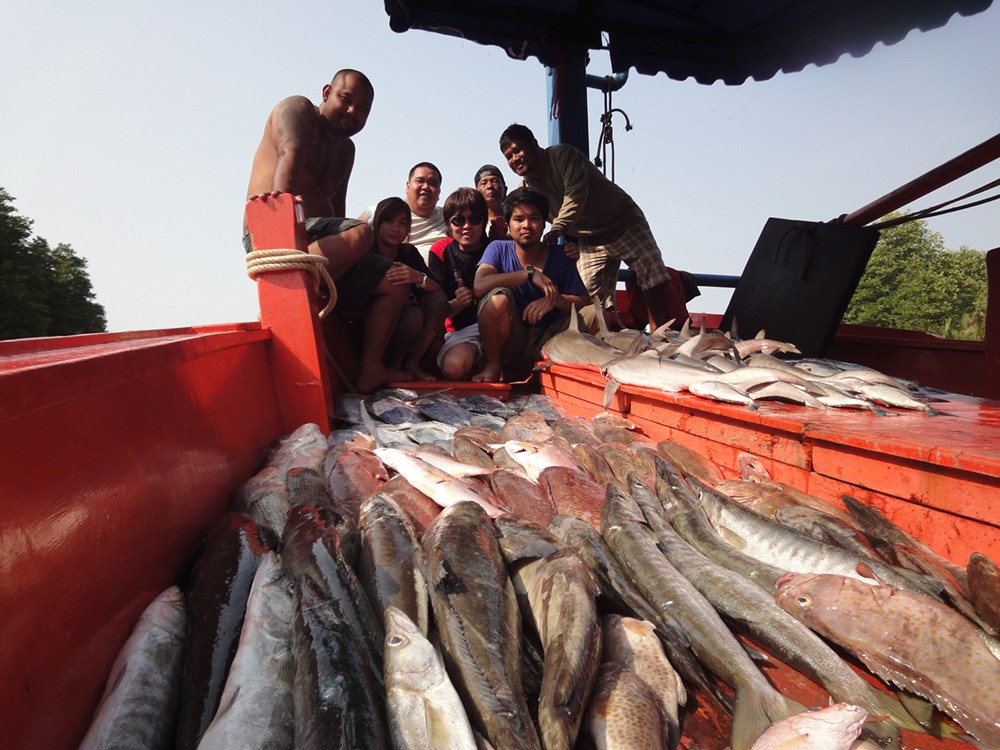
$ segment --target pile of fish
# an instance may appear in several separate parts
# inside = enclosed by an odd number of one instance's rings
[[[389,390],[367,398],[341,397],[335,405],[346,426],[327,435],[307,424],[275,446],[264,468],[236,492],[233,510],[212,527],[189,576],[150,604],[117,661],[82,748],[473,748],[522,749],[824,748],[901,747],[900,729],[1000,748],[1000,578],[995,563],[977,554],[967,568],[946,561],[873,510],[848,498],[836,505],[769,480],[753,456],[741,460],[743,479],[726,478],[716,465],[676,443],[652,441],[607,412],[588,421],[567,416],[547,397],[463,398]],[[762,649],[826,689],[832,706],[806,706],[775,688],[758,665]]]
[[[883,407],[924,412],[929,415],[941,414],[930,402],[941,399],[915,383],[894,378],[871,368],[826,359],[781,359],[774,354],[800,354],[793,344],[766,338],[762,330],[754,339],[738,340],[732,334],[703,330],[693,335],[686,324],[679,333],[662,328],[648,335],[636,330],[609,331],[603,317],[598,314],[599,332],[594,335],[580,331],[574,315],[569,328],[543,344],[542,355],[548,363],[598,369],[608,379],[604,405],[607,409],[617,389],[624,384],[658,389],[667,392],[688,392],[709,399],[755,408],[758,402],[775,401],[817,408],[866,409],[881,415],[890,414]]]

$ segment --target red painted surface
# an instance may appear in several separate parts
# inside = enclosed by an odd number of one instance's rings
[[[887,511],[897,523],[951,559],[964,565],[973,550],[1000,560],[1000,402],[955,395],[937,406],[947,415],[930,417],[922,413],[896,411],[896,416],[881,417],[871,413],[837,409],[819,410],[784,404],[762,405],[755,412],[684,393],[674,394],[623,385],[615,411],[627,417],[655,440],[670,438],[700,452],[721,466],[726,476],[737,476],[737,457],[745,452],[759,457],[775,479],[832,500],[847,493]],[[601,411],[605,380],[597,371],[553,365],[541,379],[543,391],[559,399],[573,414],[588,417]]]
[[[332,404],[333,383],[328,378],[325,346],[315,300],[315,284],[308,272],[294,270],[271,272],[257,278],[261,324],[273,333],[271,358],[278,401],[286,434],[304,423],[316,423],[325,431],[329,430],[329,415],[333,413]],[[246,202],[246,211],[254,246],[257,250],[274,249],[306,249],[307,244],[302,223],[297,220],[294,201],[289,193],[273,197],[269,196]]]
[[[269,335],[254,324],[120,336],[70,337],[56,341],[58,357],[16,342],[0,343],[0,485],[3,489],[0,540],[0,718],[6,748],[73,748],[82,738],[115,656],[145,605],[166,586],[175,582],[198,537],[226,509],[231,491],[254,471],[281,428],[269,367]]]

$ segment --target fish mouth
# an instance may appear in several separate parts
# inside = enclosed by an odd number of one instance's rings
[[[791,572],[788,572],[783,575],[777,580],[775,585],[776,589],[780,589],[790,582],[795,578],[796,574]]]

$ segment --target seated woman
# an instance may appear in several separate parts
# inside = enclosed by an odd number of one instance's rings
[[[432,345],[439,337],[442,330],[447,305],[439,284],[429,277],[427,266],[416,247],[405,242],[410,230],[411,215],[408,204],[396,196],[379,201],[374,213],[373,224],[376,240],[373,251],[393,262],[384,278],[394,285],[411,285],[411,301],[403,311],[387,352],[390,368],[401,368],[416,380],[430,380],[435,377],[425,370],[423,361]]]
[[[453,239],[444,246],[440,257],[433,253],[430,257],[430,275],[441,287],[448,302],[447,314],[451,323],[437,357],[437,365],[447,380],[462,380],[467,377],[479,360],[481,350],[473,286],[477,266],[488,242],[484,231],[487,212],[485,198],[474,188],[462,187],[450,194],[444,203],[443,214]]]
[[[512,240],[496,240],[489,244],[479,264],[474,280],[473,291],[479,299],[478,317],[485,359],[484,367],[472,380],[479,382],[516,381],[526,377],[539,357],[541,348],[547,340],[568,326],[572,305],[579,310],[587,303],[586,290],[573,262],[559,246],[547,246],[542,240],[548,213],[548,201],[541,193],[522,187],[511,192],[504,201],[504,215]]]

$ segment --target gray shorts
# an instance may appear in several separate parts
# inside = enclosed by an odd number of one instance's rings
[[[364,225],[365,222],[351,218],[323,217],[315,217],[306,220],[304,224],[310,243],[316,241],[322,237],[340,234],[358,226]],[[254,250],[249,230],[243,230],[242,241],[246,254]]]

